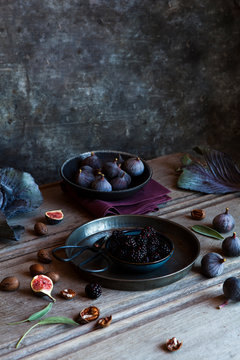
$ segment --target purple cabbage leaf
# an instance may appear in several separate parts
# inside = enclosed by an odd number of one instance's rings
[[[186,163],[186,156],[185,156],[182,168],[182,172],[178,179],[177,185],[179,188],[197,191],[204,193],[215,193],[221,194],[240,191],[240,170],[232,159],[228,154],[212,149],[204,149],[196,148],[195,150],[203,156],[204,164],[196,160],[188,161]]]

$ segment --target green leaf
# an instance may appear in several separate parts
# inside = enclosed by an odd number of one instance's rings
[[[54,317],[49,317],[38,322],[39,325],[52,324],[65,324],[74,325],[78,325],[80,324],[76,322],[70,318],[58,316]]]
[[[6,324],[9,325],[15,325],[30,321],[34,321],[41,318],[45,315],[51,310],[53,303],[49,303],[46,307],[39,311],[33,314],[26,319],[21,321],[10,323]]]
[[[21,342],[32,329],[39,325],[56,324],[63,324],[79,326],[79,323],[76,322],[70,318],[58,316],[56,317],[49,317],[42,320],[35,324],[27,330],[24,334],[19,340],[16,345],[16,348],[18,348]]]
[[[193,225],[191,229],[196,232],[203,235],[214,238],[221,240],[225,238],[220,234],[220,233],[213,229],[207,226],[203,225]]]

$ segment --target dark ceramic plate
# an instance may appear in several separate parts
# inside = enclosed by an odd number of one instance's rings
[[[61,167],[60,172],[62,179],[75,191],[80,195],[87,197],[96,198],[109,201],[123,199],[132,196],[148,183],[152,176],[152,171],[150,167],[147,162],[142,159],[145,168],[143,174],[139,176],[132,177],[132,181],[129,188],[122,190],[116,191],[116,190],[109,192],[99,191],[83,187],[78,185],[74,182],[74,178],[78,170],[79,170],[81,161],[87,157],[91,155],[91,152],[87,152],[71,158],[65,161]],[[103,163],[109,161],[113,161],[120,154],[123,160],[127,159],[131,157],[135,157],[137,156],[129,153],[107,150],[100,150],[98,151],[93,151],[100,159]]]
[[[98,239],[111,234],[113,230],[128,230],[150,226],[173,242],[174,247],[174,251],[171,257],[166,263],[150,272],[140,274],[121,269],[118,265],[113,262],[107,270],[102,272],[90,273],[84,271],[81,265],[81,270],[79,265],[83,260],[81,255],[73,259],[71,262],[84,277],[91,281],[99,282],[106,287],[123,290],[147,290],[173,283],[186,275],[192,267],[199,254],[200,246],[199,242],[195,235],[188,229],[174,222],[157,217],[140,215],[117,215],[94,220],[83,225],[78,228],[71,233],[66,242],[66,246],[73,246],[77,245],[84,246],[92,246]],[[90,265],[94,268],[103,268],[105,265],[104,260],[99,257],[95,264]],[[66,251],[66,255],[69,259],[76,250],[69,248]],[[88,262],[87,267],[89,268],[90,264]]]

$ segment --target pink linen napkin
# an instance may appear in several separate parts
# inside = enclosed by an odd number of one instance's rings
[[[171,192],[169,190],[154,180],[152,178],[144,187],[132,196],[128,198],[119,200],[111,201],[106,201],[97,199],[93,199],[81,197],[71,189],[66,184],[62,184],[62,189],[68,193],[73,199],[77,200],[79,204],[97,218],[111,215],[132,214],[145,214],[149,212],[153,212],[158,210],[158,205],[159,205],[168,201],[171,199],[167,194]]]

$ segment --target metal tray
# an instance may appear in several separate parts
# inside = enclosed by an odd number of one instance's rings
[[[70,262],[89,280],[97,282],[106,287],[114,289],[125,290],[148,290],[166,285],[174,282],[184,277],[191,269],[199,254],[200,248],[199,242],[195,235],[188,229],[172,221],[153,216],[135,215],[119,215],[96,219],[79,227],[71,233],[66,242],[67,246],[78,245],[84,246],[88,245],[91,246],[97,240],[106,235],[110,235],[113,230],[118,229],[129,229],[142,228],[145,226],[152,226],[158,231],[172,240],[174,244],[175,250],[173,255],[169,261],[161,267],[148,273],[141,274],[135,273],[130,273],[122,270],[113,263],[106,271],[98,273],[89,273],[79,269],[78,264],[82,261],[82,257],[77,257]],[[66,249],[66,253],[67,257],[71,257],[75,250],[73,249]],[[102,266],[101,259],[94,266]]]

